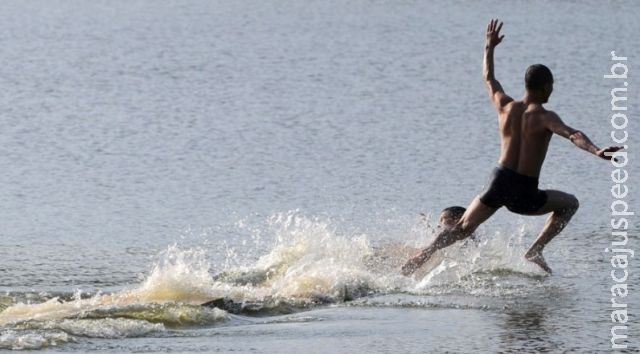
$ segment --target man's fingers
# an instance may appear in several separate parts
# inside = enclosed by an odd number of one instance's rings
[[[488,25],[487,26],[487,33],[490,34],[499,34],[500,31],[503,25],[503,22],[499,22],[499,20],[497,19],[491,19]]]
[[[621,146],[609,146],[601,150],[602,153],[598,155],[607,160],[612,160],[616,162],[620,162],[617,158],[613,157],[613,153],[614,153],[625,148]]]

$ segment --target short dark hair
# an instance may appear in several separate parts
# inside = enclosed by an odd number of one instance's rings
[[[452,206],[446,208],[441,211],[441,213],[447,213],[451,215],[456,220],[462,217],[462,215],[466,212],[466,208],[459,206]]]
[[[553,83],[553,76],[549,68],[544,65],[540,64],[535,64],[528,67],[525,74],[525,85],[526,89],[535,91],[544,89],[545,84]]]

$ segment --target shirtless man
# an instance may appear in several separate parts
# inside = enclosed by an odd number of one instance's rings
[[[576,146],[606,160],[611,160],[611,154],[622,148],[613,146],[601,149],[594,145],[585,134],[564,124],[556,113],[547,110],[541,105],[547,102],[553,88],[553,76],[546,66],[539,64],[533,65],[528,68],[525,75],[525,94],[521,101],[517,101],[505,94],[501,85],[494,77],[494,48],[505,38],[499,34],[503,24],[495,20],[491,20],[486,29],[486,42],[483,64],[484,68],[483,73],[490,98],[498,113],[498,120],[501,139],[501,151],[498,167],[494,169],[490,181],[485,187],[482,193],[473,200],[462,217],[453,228],[444,230],[437,235],[435,240],[418,254],[406,262],[402,269],[404,275],[411,274],[429,259],[435,252],[469,236],[500,207],[505,206],[512,212],[524,215],[540,215],[551,213],[543,229],[523,257],[536,264],[550,274],[551,270],[542,256],[542,251],[547,243],[562,231],[578,208],[579,204],[575,196],[556,190],[538,190],[538,179],[551,137],[554,133],[568,139]]]

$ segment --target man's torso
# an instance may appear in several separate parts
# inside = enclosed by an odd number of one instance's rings
[[[546,128],[545,121],[549,113],[539,104],[527,104],[521,101],[512,101],[499,114],[499,126],[501,138],[501,153],[499,161],[500,165],[526,176],[538,178],[545,158],[552,132]]]

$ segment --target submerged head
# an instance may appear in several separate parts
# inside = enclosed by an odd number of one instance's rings
[[[439,225],[444,228],[448,229],[454,227],[455,225],[460,219],[465,212],[466,208],[459,206],[453,206],[445,208],[441,211],[439,219]]]
[[[541,64],[535,64],[528,67],[525,74],[525,87],[527,92],[536,96],[541,100],[541,103],[546,103],[553,90],[553,76],[549,68]]]

